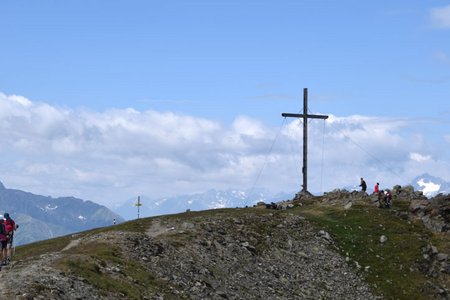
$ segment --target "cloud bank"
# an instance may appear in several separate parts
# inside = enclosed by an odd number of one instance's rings
[[[97,112],[52,106],[41,102],[34,102],[21,96],[0,94],[0,179],[7,187],[21,189],[35,193],[54,196],[73,196],[97,202],[111,207],[141,194],[151,198],[206,191],[212,188],[221,189],[234,188],[239,189],[264,188],[274,192],[285,191],[295,191],[300,188],[301,174],[302,125],[299,120],[287,120],[278,128],[270,128],[262,121],[239,115],[231,124],[225,125],[212,120],[185,115],[151,110],[139,111],[132,109],[112,109],[102,112]],[[337,117],[332,115],[326,122],[315,120],[309,124],[309,190],[318,193],[340,187],[358,186],[360,176],[385,186],[408,183],[415,176],[427,172],[448,180],[450,176],[448,158],[443,157],[430,145],[426,135],[413,130],[415,124],[409,120],[390,119],[364,116]]]

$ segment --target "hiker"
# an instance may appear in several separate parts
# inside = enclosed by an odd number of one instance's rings
[[[379,183],[377,182],[374,187],[374,194],[378,194],[379,192]]]
[[[361,176],[361,182],[359,186],[361,186],[361,190],[364,192],[366,192],[367,186],[367,185],[363,178]]]
[[[385,195],[383,190],[381,190],[380,192],[379,190],[378,197],[378,207],[380,208],[384,208],[385,206]]]
[[[7,241],[7,251],[6,259],[1,263],[9,264],[11,260],[11,254],[13,242],[14,235],[14,231],[19,227],[10,216],[9,213],[4,213],[4,221],[6,233]]]
[[[6,265],[7,251],[7,233],[5,227],[3,216],[0,216],[0,248],[1,246],[0,255],[0,264],[3,264],[4,260]],[[1,265],[0,268],[1,270]]]
[[[384,199],[385,201],[385,206],[386,208],[390,208],[392,204],[392,193],[388,190],[386,190]]]

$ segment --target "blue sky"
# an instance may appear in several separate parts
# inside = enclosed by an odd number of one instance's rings
[[[257,184],[276,190],[296,189],[290,175],[298,181],[298,170],[292,169],[300,145],[301,131],[297,121],[289,120],[280,131],[282,112],[299,112],[302,106],[302,88],[308,87],[311,112],[332,115],[323,130],[323,121],[311,121],[311,183],[315,191],[353,184],[361,176],[391,184],[408,182],[425,171],[450,181],[450,120],[450,1],[444,1],[74,1],[43,1],[0,1],[0,83],[1,117],[0,178],[7,186],[52,195],[73,195],[105,204],[116,203],[141,193],[150,197],[195,192],[212,188],[247,188]],[[269,150],[278,132],[281,137]]]

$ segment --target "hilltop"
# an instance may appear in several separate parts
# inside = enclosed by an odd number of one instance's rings
[[[394,206],[390,209],[378,209],[373,196],[362,193],[337,190],[320,197],[301,197],[293,201],[279,203],[279,209],[267,209],[265,205],[249,208],[219,209],[147,218],[18,247],[13,265],[0,271],[0,298],[35,299],[319,299],[448,299],[450,266],[447,261],[450,248],[448,226],[426,226],[426,218],[432,224],[448,221],[446,213],[450,198],[443,195],[436,201],[424,201],[421,195],[408,188],[395,189]]]

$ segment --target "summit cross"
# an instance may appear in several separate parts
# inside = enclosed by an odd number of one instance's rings
[[[304,87],[303,92],[303,114],[287,113],[282,113],[283,117],[303,118],[303,165],[302,169],[303,177],[303,183],[301,191],[303,193],[308,193],[307,180],[307,141],[308,133],[307,126],[309,118],[314,119],[327,119],[329,115],[320,115],[308,114],[308,89]]]

